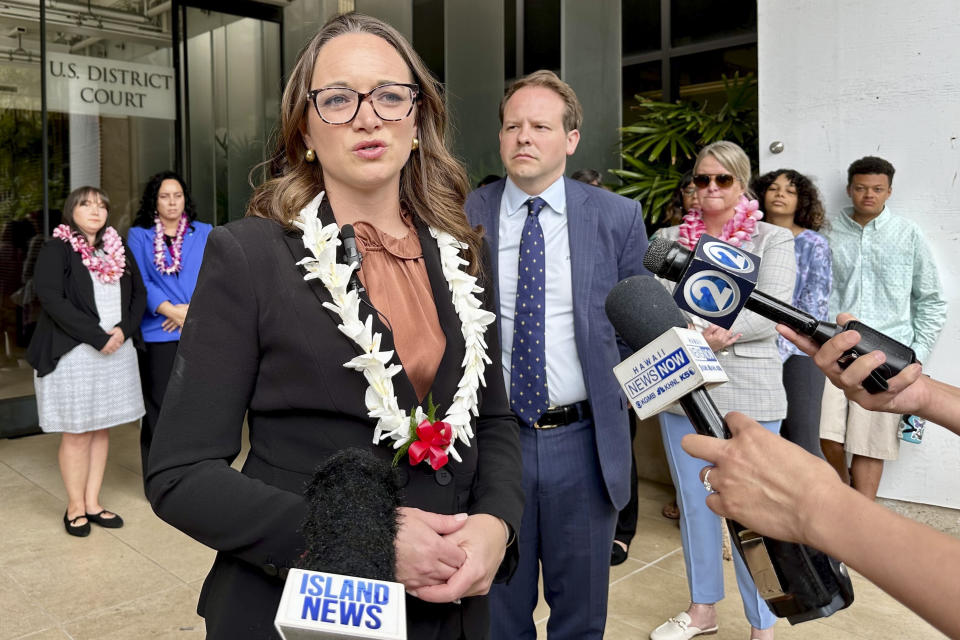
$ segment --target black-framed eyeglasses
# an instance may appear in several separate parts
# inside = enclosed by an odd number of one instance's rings
[[[386,83],[374,88],[365,94],[346,87],[329,87],[311,90],[307,95],[308,101],[312,102],[318,114],[324,122],[334,125],[347,124],[355,118],[363,101],[370,97],[370,103],[376,115],[383,121],[399,121],[409,116],[419,95],[419,88],[418,84]]]

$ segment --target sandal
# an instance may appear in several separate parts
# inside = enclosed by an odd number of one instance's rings
[[[700,628],[692,625],[692,621],[690,616],[685,611],[669,619],[650,633],[650,640],[689,640],[699,635],[713,635],[718,633],[718,625],[708,628]]]
[[[673,520],[678,520],[680,516],[679,509],[676,501],[673,501],[663,506],[661,513],[664,517]]]
[[[112,529],[121,528],[124,523],[121,517],[115,513],[104,509],[95,514],[86,514],[86,518],[90,521],[102,527]],[[103,517],[103,514],[110,514],[114,517],[107,518]]]
[[[89,535],[91,529],[88,515],[82,514],[72,519],[67,518],[69,513],[65,512],[63,520],[66,531],[70,535],[78,537],[85,537]],[[81,525],[74,524],[79,520],[87,517],[88,521]]]

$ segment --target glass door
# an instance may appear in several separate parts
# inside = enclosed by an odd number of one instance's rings
[[[33,278],[38,251],[60,220],[65,197],[72,189],[89,184],[105,190],[112,204],[108,223],[125,236],[138,207],[144,184],[154,172],[175,167],[176,93],[172,34],[162,2],[117,2],[113,0],[90,0],[84,3],[20,1],[0,3],[0,437],[35,431],[37,420],[32,371],[24,356],[42,311]]]
[[[259,165],[265,161],[272,150],[272,137],[279,120],[281,88],[281,25],[276,22],[187,6],[183,12],[185,40],[183,63],[185,117],[184,132],[187,179],[201,219],[216,225],[243,217],[252,191],[251,182],[260,183],[265,171]]]

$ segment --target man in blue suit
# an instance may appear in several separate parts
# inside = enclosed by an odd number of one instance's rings
[[[465,208],[472,225],[483,224],[491,253],[492,280],[496,286],[505,383],[520,424],[525,505],[519,536],[520,564],[510,583],[491,588],[492,639],[497,640],[536,639],[533,613],[541,565],[545,598],[551,609],[547,632],[550,639],[601,639],[605,627],[610,558],[617,512],[629,500],[630,443],[627,410],[611,368],[630,352],[620,345],[603,309],[606,295],[620,279],[645,272],[641,262],[648,243],[638,202],[565,178],[566,160],[579,144],[582,109],[573,90],[550,71],[538,71],[514,83],[500,105],[500,153],[508,176],[469,195]]]

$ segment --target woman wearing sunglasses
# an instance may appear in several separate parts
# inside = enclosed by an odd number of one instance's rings
[[[660,230],[657,234],[693,249],[704,232],[761,257],[757,289],[779,299],[791,299],[796,271],[792,234],[783,228],[759,221],[763,215],[747,186],[750,180],[750,160],[738,145],[723,140],[704,147],[696,159],[693,182],[697,190],[698,207],[688,211],[680,225]],[[660,414],[661,430],[672,477],[678,492],[681,534],[691,602],[688,608],[653,630],[650,640],[685,640],[701,634],[715,633],[719,629],[715,604],[725,596],[721,547],[721,520],[705,504],[707,491],[698,474],[704,463],[681,450],[681,439],[695,429],[677,407]],[[781,379],[781,365],[774,323],[743,309],[729,331],[692,316],[691,325],[700,330],[730,379],[710,392],[722,414],[736,410],[751,416],[769,430],[777,433],[786,412],[786,398]],[[739,554],[733,554],[737,581],[747,619],[751,626],[751,640],[771,640],[775,618],[758,592]],[[674,283],[663,282],[672,289]]]
[[[486,593],[499,569],[505,578],[516,564],[516,545],[507,542],[520,525],[522,496],[517,425],[505,396],[490,285],[480,265],[487,257],[481,234],[469,226],[463,208],[468,186],[465,171],[445,147],[446,112],[438,85],[408,42],[391,26],[363,15],[347,14],[330,20],[300,53],[284,91],[278,144],[272,164],[281,171],[254,192],[245,219],[214,229],[210,237],[150,453],[146,490],[156,512],[165,520],[219,552],[203,588],[198,609],[206,620],[208,638],[277,638],[274,621],[286,568],[298,566],[307,546],[301,525],[309,513],[303,492],[318,465],[347,448],[360,448],[388,464],[395,459],[404,497],[395,538],[382,541],[396,552],[395,578],[405,586],[408,638],[486,638],[490,629]],[[341,246],[340,226],[353,225],[363,262],[356,276],[351,248]],[[240,472],[229,466],[240,450],[244,414],[249,427],[250,451]]]

